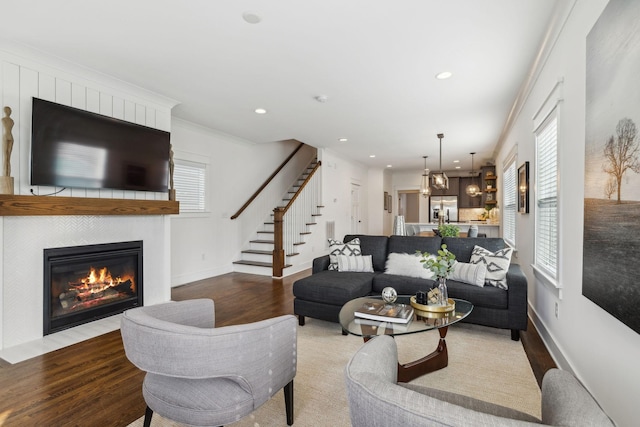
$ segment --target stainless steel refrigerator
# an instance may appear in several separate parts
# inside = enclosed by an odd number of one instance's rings
[[[438,223],[440,216],[443,216],[445,222],[458,222],[458,196],[430,196],[430,222]]]

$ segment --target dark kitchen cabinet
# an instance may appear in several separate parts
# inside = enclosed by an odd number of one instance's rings
[[[459,180],[459,208],[480,208],[484,206],[482,203],[483,196],[481,194],[475,197],[472,197],[466,194],[466,190],[467,186],[474,183],[479,186],[481,191],[482,191],[483,184],[480,177],[460,177]]]

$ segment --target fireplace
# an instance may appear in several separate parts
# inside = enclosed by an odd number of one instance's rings
[[[47,335],[61,330],[120,313],[129,308],[143,305],[143,266],[143,241],[132,241],[115,243],[44,249],[44,299],[43,334]]]

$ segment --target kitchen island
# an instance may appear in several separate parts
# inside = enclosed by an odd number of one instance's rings
[[[478,234],[484,233],[488,237],[500,237],[500,233],[499,224],[491,224],[484,221],[468,221],[466,222],[451,222],[450,225],[455,225],[459,227],[461,235],[464,233],[465,237],[468,232],[470,225],[478,225]],[[407,223],[406,225],[407,235],[417,235],[426,232],[431,232],[439,227],[437,223]]]

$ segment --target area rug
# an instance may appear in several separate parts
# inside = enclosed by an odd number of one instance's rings
[[[540,391],[521,343],[510,340],[510,331],[465,324],[457,324],[450,327],[446,338],[449,355],[449,366],[443,369],[416,379],[414,383],[458,393],[505,406],[540,417]],[[303,427],[329,426],[334,427],[349,426],[350,422],[343,373],[346,363],[363,342],[360,337],[342,335],[338,324],[307,318],[306,326],[298,327],[298,371],[294,381],[294,426]],[[269,401],[252,414],[239,421],[227,426],[240,427],[277,427],[286,426],[283,392],[279,392]],[[436,348],[439,336],[434,330],[405,336],[397,337],[399,357],[401,364],[418,359]],[[174,427],[181,426],[155,414],[152,420],[152,427]],[[142,427],[142,417],[133,423],[128,427]]]

